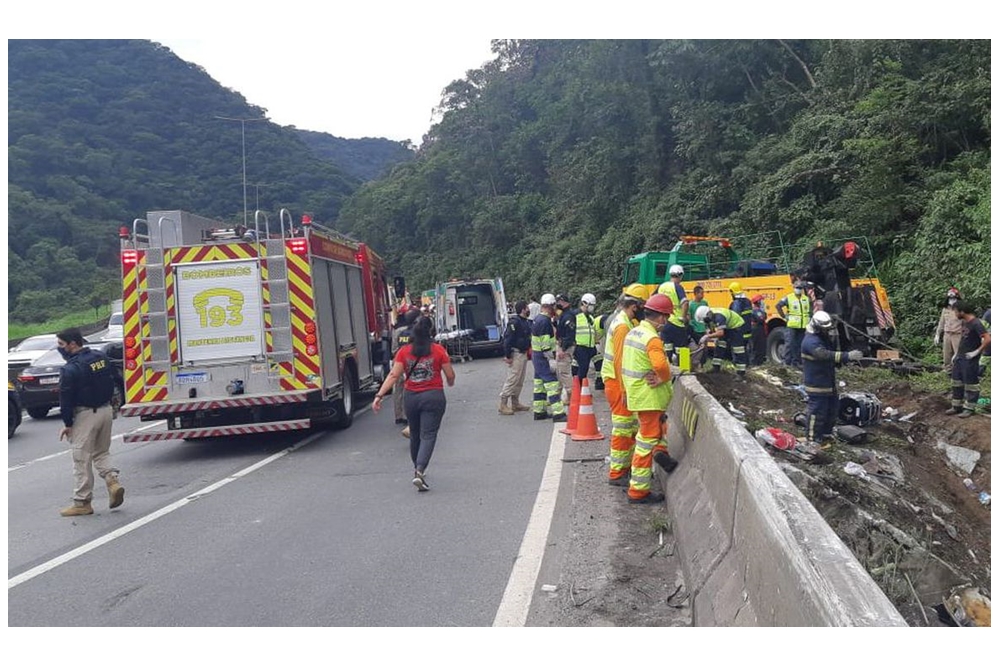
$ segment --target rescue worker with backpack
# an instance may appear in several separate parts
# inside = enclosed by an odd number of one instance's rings
[[[836,350],[831,335],[834,329],[834,323],[830,314],[824,311],[820,311],[813,315],[807,325],[801,348],[801,354],[803,365],[803,383],[807,398],[807,440],[817,446],[823,438],[831,436],[839,414],[839,398],[835,373],[835,367],[849,361],[858,361],[864,356],[862,350],[852,350],[845,352]]]
[[[638,425],[637,415],[627,407],[622,375],[623,349],[626,336],[639,322],[648,292],[646,287],[639,283],[632,283],[624,289],[618,300],[619,308],[612,318],[608,328],[604,347],[601,374],[604,384],[604,390],[611,412],[611,424],[610,459],[608,483],[615,486],[628,487]]]
[[[628,498],[629,504],[647,504],[663,502],[664,494],[651,490],[653,460],[670,473],[678,463],[669,456],[665,443],[665,413],[673,394],[671,371],[663,343],[658,334],[674,311],[673,304],[665,294],[651,295],[643,307],[643,320],[626,334],[623,346],[621,375],[626,397],[626,408],[638,415],[638,430],[631,465]]]
[[[556,307],[556,297],[550,293],[542,295],[541,302],[542,312],[533,320],[531,332],[531,358],[534,372],[533,393],[533,411],[535,420],[544,420],[550,418],[555,422],[565,422],[567,418],[562,397],[562,386],[550,364],[556,353],[557,345],[553,320]]]
[[[660,337],[664,344],[664,348],[668,358],[676,363],[678,356],[677,350],[688,345],[690,337],[687,329],[688,309],[689,304],[684,288],[681,284],[684,274],[683,266],[674,264],[669,269],[670,280],[660,285],[656,292],[668,297],[672,305],[672,312],[667,322],[660,332]]]

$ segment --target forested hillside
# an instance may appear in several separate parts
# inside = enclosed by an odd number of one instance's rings
[[[405,142],[392,141],[384,138],[372,138],[350,139],[335,137],[325,133],[297,129],[298,136],[315,154],[344,169],[348,174],[361,181],[369,181],[384,176],[391,167],[397,164],[411,160],[414,156],[413,149]]]
[[[332,165],[330,156],[316,154],[301,141],[298,131],[267,122],[265,109],[249,105],[240,93],[224,88],[199,66],[183,61],[162,45],[140,40],[9,40],[8,45],[8,253],[10,322],[38,322],[88,304],[91,297],[104,302],[120,296],[117,229],[152,209],[182,209],[225,220],[243,220],[242,123],[217,117],[249,119],[245,124],[248,204],[251,212],[257,206],[272,213],[285,206],[297,214],[310,211],[317,220],[333,222],[344,199],[361,183],[352,166]],[[368,140],[346,159],[358,159],[362,172],[387,159],[384,144],[398,146],[387,140]]]
[[[867,236],[905,339],[931,335],[943,291],[953,283],[983,306],[990,300],[990,45],[988,41],[674,40],[670,41],[495,41],[494,60],[448,87],[442,101],[443,116],[414,161],[396,168],[388,178],[363,186],[341,210],[340,225],[384,252],[421,290],[451,275],[502,275],[510,292],[593,291],[609,297],[617,290],[625,257],[638,251],[669,248],[680,233],[734,235],[769,230],[780,231],[787,242]]]

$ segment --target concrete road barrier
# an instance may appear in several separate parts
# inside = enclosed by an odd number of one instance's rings
[[[691,376],[677,378],[670,408],[668,442],[671,453],[681,463],[669,477],[662,469],[656,475],[665,494],[691,600],[694,626],[907,626],[906,622],[847,547],[752,435]]]

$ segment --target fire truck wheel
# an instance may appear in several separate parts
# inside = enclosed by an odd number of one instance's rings
[[[784,360],[785,338],[785,327],[776,327],[768,334],[766,346],[767,354],[767,359],[776,364],[782,364]]]
[[[353,423],[355,404],[354,399],[355,383],[353,371],[352,367],[348,365],[345,369],[343,380],[343,385],[344,389],[342,398],[338,399],[335,404],[338,415],[338,419],[336,424],[336,428],[343,429],[347,428]]]

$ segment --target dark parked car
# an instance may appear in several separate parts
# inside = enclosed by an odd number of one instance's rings
[[[18,394],[13,383],[9,381],[8,384],[8,438],[12,437],[22,420],[22,408]]]
[[[66,363],[57,350],[51,350],[37,359],[20,373],[17,379],[18,394],[22,405],[33,419],[41,419],[46,417],[51,409],[59,406],[59,387],[60,369]],[[112,363],[112,367],[116,378],[116,390],[112,400],[112,406],[116,415],[124,400],[123,367],[123,343],[115,341],[89,342],[85,345],[92,349],[104,352]]]

